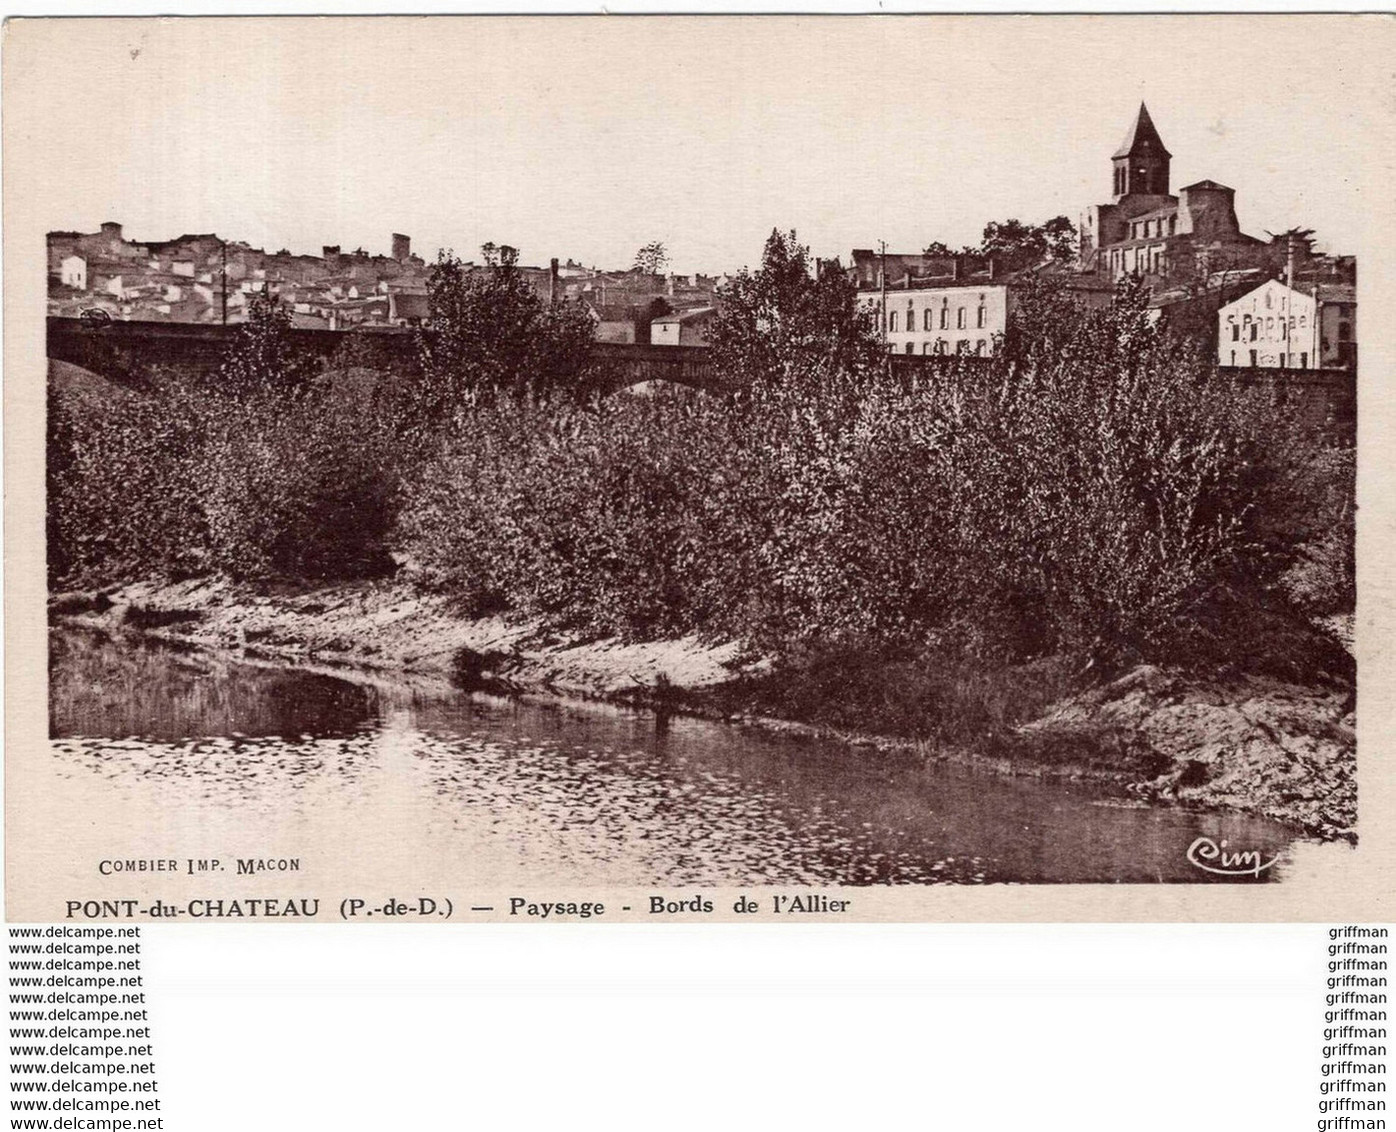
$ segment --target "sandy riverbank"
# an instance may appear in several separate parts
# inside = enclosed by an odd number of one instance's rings
[[[454,681],[690,710],[747,724],[809,730],[801,724],[756,718],[730,691],[742,680],[760,675],[764,664],[732,642],[715,644],[695,638],[639,643],[607,639],[583,641],[497,618],[466,620],[453,613],[448,601],[391,581],[267,593],[206,577],[176,583],[141,582],[94,594],[62,595],[51,602],[52,617],[95,628],[141,632],[217,650],[239,651],[260,659],[343,668],[443,683]],[[1007,773],[1091,779],[1137,802],[1256,813],[1282,821],[1320,839],[1353,838],[1356,820],[1355,725],[1351,696],[1341,688],[1307,687],[1268,678],[1241,676],[1205,680],[1144,666],[1110,683],[1069,696],[981,751],[932,751],[920,743],[859,734],[845,739],[913,757],[964,762]]]

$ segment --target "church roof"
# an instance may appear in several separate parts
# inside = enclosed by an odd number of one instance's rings
[[[1138,113],[1119,148],[1111,157],[1116,158],[1128,157],[1142,150],[1161,152],[1165,156],[1172,157],[1164,145],[1153,123],[1145,104],[1141,102]]]
[[[1232,192],[1233,190],[1229,187],[1209,179],[1205,179],[1183,187],[1182,191],[1186,191],[1195,189],[1221,191]]]

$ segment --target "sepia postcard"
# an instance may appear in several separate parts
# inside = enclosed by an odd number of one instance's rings
[[[992,920],[1391,920],[1396,882],[1391,673],[1392,270],[1396,36],[1389,16],[726,16],[12,19],[4,26],[5,894],[9,920],[62,922],[782,922]]]

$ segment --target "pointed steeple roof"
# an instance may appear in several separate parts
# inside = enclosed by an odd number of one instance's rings
[[[1156,152],[1171,157],[1164,145],[1150,116],[1145,104],[1141,101],[1139,110],[1119,149],[1112,156],[1112,160],[1131,156],[1140,151]]]

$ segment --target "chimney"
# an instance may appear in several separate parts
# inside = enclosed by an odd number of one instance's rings
[[[410,236],[393,232],[391,239],[392,245],[392,259],[404,264],[410,257]]]

